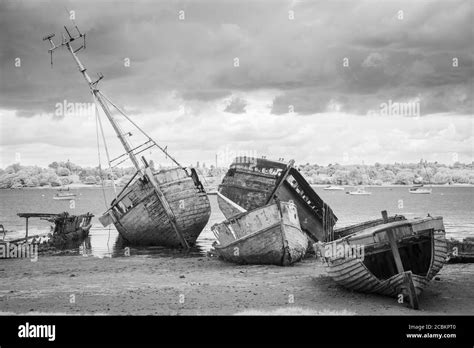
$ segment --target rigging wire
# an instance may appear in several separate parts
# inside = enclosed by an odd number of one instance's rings
[[[101,158],[100,149],[99,128],[99,111],[97,105],[98,104],[95,104],[95,108],[96,120],[95,118],[96,124],[96,128],[97,148],[98,153],[99,169],[99,175],[101,182],[103,196],[106,209],[108,209],[107,201],[105,193],[103,177],[102,178]]]
[[[94,97],[95,106],[96,122],[96,130],[97,144],[98,152],[99,168],[99,172],[101,180],[102,191],[104,200],[105,208],[108,209],[107,199],[105,193],[104,182],[101,173],[101,160],[100,149],[99,128],[100,128],[102,135],[107,155],[107,159],[109,160],[108,150],[106,144],[102,126],[98,107],[97,102]],[[109,225],[108,231],[107,248],[109,248],[110,235],[111,229]],[[117,194],[114,180],[112,171],[112,182],[116,198],[117,200]],[[110,167],[110,160],[109,162],[109,169]]]
[[[117,198],[117,191],[114,178],[113,170],[111,164],[110,157],[108,149],[104,132],[101,120],[99,116],[98,109],[97,101],[94,95],[94,99],[97,112],[97,116],[98,124],[100,129],[105,150],[107,159],[109,166],[109,170],[111,175],[113,188],[114,190],[116,200]]]
[[[145,133],[145,131],[140,128],[134,121],[129,118],[123,110],[122,110],[116,105],[106,96],[100,91],[98,91],[99,94],[117,110],[118,110],[120,114],[121,114],[134,126],[144,135],[151,141],[168,157],[179,167],[185,171],[185,167],[184,167],[176,160],[164,149],[153,140],[149,135]]]

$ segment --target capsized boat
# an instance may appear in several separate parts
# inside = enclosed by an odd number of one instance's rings
[[[210,202],[196,172],[193,168],[189,170],[178,163],[165,149],[159,145],[135,123],[131,120],[127,114],[99,90],[98,83],[104,78],[101,74],[96,81],[92,81],[86,69],[79,59],[76,53],[85,48],[85,37],[76,26],[77,33],[74,37],[65,26],[66,34],[61,43],[56,45],[53,40],[54,34],[47,35],[44,39],[50,41],[51,65],[53,51],[64,46],[70,53],[86,82],[96,104],[96,110],[102,109],[118,137],[126,153],[110,160],[107,148],[106,153],[110,168],[117,166],[129,158],[137,172],[112,202],[109,209],[99,219],[104,227],[113,223],[124,240],[131,245],[153,245],[189,248],[195,244],[197,238],[209,220],[210,214]],[[155,171],[143,156],[141,165],[138,158],[138,154],[153,148],[158,148],[177,166],[173,168]],[[120,117],[145,137],[146,141],[137,146],[132,146],[130,138],[134,134],[123,131],[123,124],[119,124],[116,117]],[[97,112],[98,124],[102,133],[100,117]],[[72,44],[79,40],[81,44]],[[103,132],[101,137],[105,139]]]
[[[370,220],[365,227],[361,224],[356,225],[352,234],[350,228],[345,228],[344,232],[335,235],[344,237],[327,243],[314,244],[322,258],[330,277],[339,284],[349,289],[364,292],[375,293],[395,297],[401,295],[408,299],[412,308],[418,309],[418,297],[431,279],[438,273],[445,263],[447,256],[447,245],[445,235],[445,230],[442,217],[432,217],[409,219],[398,217],[388,218],[386,211],[382,211],[383,221],[377,224]]]
[[[245,212],[232,218],[225,222],[213,225],[211,229],[217,240],[213,245],[213,252],[228,261],[241,264],[271,264],[283,266],[290,265],[302,259],[307,251],[308,239],[306,235],[301,229],[295,204],[287,202],[279,202],[254,209],[249,212]]]
[[[337,218],[330,207],[321,199],[297,169],[293,167],[294,161],[291,161],[287,164],[283,162],[251,157],[236,157],[218,188],[218,206],[228,220],[237,214],[270,204],[276,198],[283,202],[293,202],[296,206],[302,230],[314,241],[327,241],[332,234]]]

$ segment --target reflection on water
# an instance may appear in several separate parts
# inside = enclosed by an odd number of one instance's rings
[[[214,240],[215,240],[208,224],[198,239],[196,245],[189,250],[174,249],[158,246],[133,246],[127,245],[114,227],[108,228],[93,227],[90,231],[89,236],[79,248],[76,253],[85,256],[93,256],[101,258],[106,257],[124,257],[138,255],[152,257],[174,256],[187,257],[197,257],[205,255],[209,251]],[[213,237],[209,236],[209,232]]]

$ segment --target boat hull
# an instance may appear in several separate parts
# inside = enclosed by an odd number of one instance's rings
[[[441,269],[446,261],[447,255],[447,246],[442,218],[425,218],[427,219],[397,221],[389,224],[381,224],[332,242],[317,246],[325,263],[328,274],[336,283],[348,289],[362,292],[375,293],[395,297],[399,295],[408,296],[408,291],[405,284],[404,274],[397,272],[386,236],[383,230],[384,226],[391,226],[400,243],[399,250],[405,271],[410,271],[416,294],[419,296],[428,283]],[[328,251],[351,247],[356,245],[363,246],[366,250],[363,257],[353,257],[342,256],[342,251],[339,256],[334,257],[334,252],[328,257]]]
[[[231,222],[214,225],[212,229],[216,235],[220,244],[215,244],[213,251],[226,261],[242,264],[271,264],[283,266],[287,266],[299,261],[303,258],[307,250],[308,238],[301,230],[295,205],[281,202],[281,214],[276,204],[263,207],[237,217]],[[229,232],[241,237],[235,240],[231,238],[226,240],[223,235],[229,236]]]
[[[75,216],[61,216],[55,219],[55,228],[52,236],[48,244],[56,248],[63,249],[76,247],[84,241],[88,237],[91,226],[92,226],[91,221],[93,214],[86,214]]]
[[[242,161],[236,159],[227,173],[218,189],[219,193],[227,199],[218,198],[219,208],[227,219],[231,218],[240,211],[227,201],[229,200],[248,211],[261,207],[268,203],[272,195],[283,202],[291,202],[296,205],[302,230],[314,241],[326,241],[333,231],[337,218],[328,205],[324,203],[296,168],[289,168],[285,178],[280,178],[281,172],[276,172],[282,169],[282,163],[267,161],[267,169],[247,168],[241,165]],[[256,159],[248,158],[249,163]]]
[[[116,204],[109,214],[125,243],[133,245],[151,245],[171,247],[181,247],[182,243],[173,225],[167,212],[158,198],[152,184],[139,179],[128,187],[123,195],[118,200],[124,204]],[[209,219],[210,215],[210,203],[206,193],[198,188],[192,178],[179,168],[172,169],[153,174],[175,218],[174,224],[189,246],[193,246]]]

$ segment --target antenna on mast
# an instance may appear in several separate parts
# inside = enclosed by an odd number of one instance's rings
[[[53,53],[55,50],[64,46],[70,45],[70,43],[78,39],[83,38],[83,41],[80,47],[72,51],[75,53],[81,50],[86,48],[86,34],[82,34],[76,24],[75,28],[78,34],[74,36],[73,37],[65,25],[64,27],[69,37],[68,39],[64,34],[62,35],[63,39],[61,43],[62,44],[57,45],[54,43],[53,38],[56,34],[52,33],[43,37],[43,41],[49,41],[51,45],[50,49],[47,51],[50,53],[51,59],[51,67],[53,67]]]
[[[64,46],[71,54],[80,72],[87,83],[94,98],[102,109],[109,120],[124,148],[126,153],[111,161],[111,162],[127,154],[139,173],[144,174],[136,156],[145,150],[140,148],[145,145],[150,147],[155,146],[165,153],[173,162],[184,170],[186,170],[161,147],[153,140],[136,124],[127,116],[125,112],[104,95],[97,87],[98,82],[104,78],[103,74],[98,74],[98,79],[93,82],[88,74],[85,67],[79,59],[76,53],[86,47],[85,40],[85,34],[81,33],[76,24],[75,27],[77,35],[72,35],[65,25],[66,36],[63,32],[61,44],[56,44],[53,40],[54,34],[47,35],[42,40],[49,41],[51,46],[48,51],[51,55],[51,66],[52,64],[52,55],[55,50]],[[144,135],[147,137],[148,141],[133,149],[127,138],[132,133],[124,133],[121,128],[112,115],[109,105],[115,109],[128,121]],[[77,49],[73,49],[72,42],[82,38],[83,40],[82,44]]]

